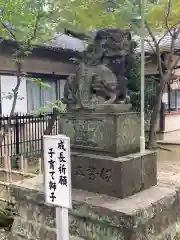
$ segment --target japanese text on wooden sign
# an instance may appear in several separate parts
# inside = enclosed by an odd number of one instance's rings
[[[71,189],[71,171],[70,148],[70,139],[63,135],[57,135],[55,136],[44,136],[44,162],[45,184],[45,189],[46,203],[66,208],[72,208]]]

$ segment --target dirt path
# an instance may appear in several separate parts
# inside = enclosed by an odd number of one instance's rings
[[[157,167],[158,165],[158,181],[161,183],[170,185],[174,185],[180,187],[180,159],[177,161],[169,160],[169,161],[161,159],[162,160],[158,160]]]

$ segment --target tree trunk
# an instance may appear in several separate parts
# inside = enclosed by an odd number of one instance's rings
[[[158,117],[158,115],[160,112],[162,97],[164,91],[164,87],[166,82],[165,77],[160,80],[160,84],[157,89],[156,94],[155,101],[153,109],[151,116],[150,123],[149,135],[148,148],[154,148],[156,145],[156,129]]]
[[[49,119],[47,127],[45,131],[44,130],[44,135],[50,135],[52,132],[53,127],[58,116],[59,112],[57,109],[53,109],[53,113],[51,118]],[[44,148],[43,141],[43,137],[42,135],[41,148],[41,157],[43,161],[42,160],[41,169],[42,167],[41,172],[44,172]]]
[[[18,97],[18,92],[20,87],[21,81],[21,75],[20,77],[21,71],[21,62],[17,62],[16,64],[17,68],[17,83],[14,89],[13,90],[13,100],[11,109],[9,117],[6,124],[5,125],[4,129],[0,129],[0,147],[1,147],[4,140],[4,139],[8,133],[12,118],[14,114],[17,101]]]
[[[59,111],[58,110],[54,108],[53,111],[52,117],[48,120],[48,124],[46,130],[44,131],[44,135],[50,135],[52,132],[53,127],[58,115]]]

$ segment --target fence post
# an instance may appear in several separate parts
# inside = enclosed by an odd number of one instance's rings
[[[20,142],[19,135],[19,122],[18,115],[16,115],[15,122],[15,131],[16,141],[15,139],[16,143],[15,147],[16,145],[16,155],[19,155],[19,140]]]

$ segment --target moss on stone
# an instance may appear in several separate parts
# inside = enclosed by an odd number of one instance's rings
[[[14,205],[12,204],[8,204],[5,206],[1,206],[0,209],[0,227],[1,229],[5,229],[6,230],[11,229],[14,219],[15,211]]]

